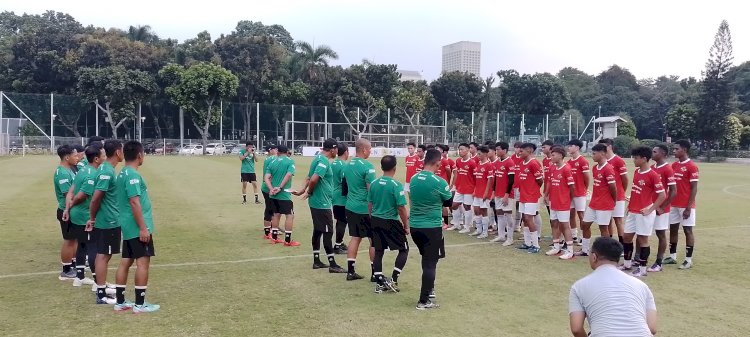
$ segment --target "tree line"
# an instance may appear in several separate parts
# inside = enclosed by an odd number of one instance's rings
[[[137,109],[146,103],[158,129],[174,124],[174,115],[157,106],[165,101],[186,111],[187,119],[205,140],[210,137],[210,127],[218,122],[218,105],[221,100],[237,102],[247,107],[236,122],[247,136],[253,134],[253,110],[249,107],[256,102],[328,107],[334,109],[330,121],[347,122],[353,134],[368,132],[368,124],[384,122],[386,108],[392,108],[392,123],[442,125],[444,112],[476,112],[477,138],[482,139],[492,126],[486,122],[496,114],[546,115],[569,118],[598,115],[619,115],[630,121],[625,133],[641,139],[689,138],[712,147],[736,149],[750,147],[750,61],[734,66],[729,28],[725,21],[721,23],[701,78],[669,76],[639,79],[626,68],[615,64],[598,74],[590,74],[570,66],[555,73],[522,74],[512,69],[502,69],[486,79],[466,73],[445,73],[433,81],[401,81],[397,66],[393,64],[377,64],[367,60],[347,67],[330,65],[339,55],[329,47],[295,40],[283,26],[245,20],[238,22],[234,30],[214,39],[206,30],[185,41],[160,37],[148,26],[130,26],[127,30],[82,25],[68,14],[52,11],[41,14],[17,14],[7,11],[0,14],[0,90],[24,93],[54,93],[80,96],[85,103],[94,103],[107,120],[114,137],[122,126],[135,118]],[[61,116],[63,124],[77,135],[79,114]],[[276,123],[283,123],[284,114],[273,114]],[[457,124],[468,124],[469,120],[459,120]]]

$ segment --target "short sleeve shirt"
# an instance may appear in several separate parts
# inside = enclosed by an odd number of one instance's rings
[[[689,205],[689,199],[692,189],[692,182],[699,182],[699,171],[697,165],[692,160],[688,159],[683,162],[673,162],[672,167],[676,183],[676,195],[672,202],[672,206],[680,208],[695,208],[695,203]]]
[[[675,186],[676,182],[672,168],[669,163],[665,163],[661,166],[653,165],[651,166],[652,170],[653,170],[660,176],[663,187],[665,188],[665,192],[668,190],[669,186]],[[669,212],[671,208],[669,204],[662,204],[665,212]],[[657,196],[655,196],[654,201],[656,200]]]
[[[410,192],[411,196],[409,223],[410,227],[415,228],[438,228],[442,226],[442,214],[443,202],[451,199],[452,195],[449,187],[446,181],[438,177],[434,173],[427,171],[422,171],[414,176],[410,185]]]
[[[73,172],[69,169],[62,166],[58,166],[55,171],[53,179],[55,195],[58,204],[58,208],[62,210],[65,209],[66,203],[66,195],[72,185],[74,180],[74,176]]]
[[[475,178],[474,173],[477,164],[476,161],[471,158],[467,160],[459,159],[456,162],[457,170],[455,184],[457,193],[462,194],[468,194],[470,195],[474,193],[475,183]]]
[[[261,191],[264,192],[268,193],[270,191],[265,183],[265,174],[269,173],[268,172],[268,169],[271,163],[272,163],[276,160],[277,156],[269,156],[267,157],[266,157],[263,163],[263,176],[261,179]]]
[[[628,175],[627,167],[625,161],[620,157],[615,155],[607,160],[610,165],[612,165],[616,178],[615,180],[617,189],[617,201],[625,201],[625,190],[622,182],[621,175]]]
[[[105,161],[99,167],[97,177],[95,183],[95,189],[104,192],[99,209],[96,215],[95,228],[102,229],[108,229],[121,227],[118,222],[119,212],[117,201],[117,193],[119,192],[116,186],[116,180],[115,169],[109,162]]]
[[[89,209],[91,198],[93,194],[97,170],[88,165],[80,170],[76,176],[74,183],[75,187],[74,192],[74,196],[81,192],[83,192],[86,196],[85,200],[73,206],[70,211],[70,218],[72,223],[78,225],[85,225],[89,218]]]
[[[419,159],[417,155],[415,154],[413,155],[407,155],[405,158],[406,174],[405,179],[406,183],[410,182],[412,177],[417,173],[417,163]]]
[[[290,178],[284,186],[280,186],[287,174],[291,174],[293,176],[295,173],[295,166],[294,161],[289,157],[285,155],[279,156],[269,166],[268,171],[271,175],[272,179],[272,186],[282,189],[277,194],[270,196],[272,199],[283,200],[291,200],[291,193],[286,191],[287,189],[291,188],[291,180]]]
[[[312,162],[308,174],[308,178],[311,178],[316,173],[319,177],[318,182],[308,199],[308,204],[310,208],[319,209],[332,209],[333,178],[332,167],[327,157],[321,155],[317,155]]]
[[[332,171],[332,182],[333,186],[332,195],[332,204],[335,206],[346,206],[346,196],[342,196],[342,186],[343,170],[347,163],[343,160],[336,158],[331,165]]]
[[[371,183],[368,195],[368,200],[372,205],[372,216],[384,219],[395,220],[399,220],[398,207],[406,205],[406,199],[402,184],[390,177],[382,176]]]
[[[75,165],[78,167],[79,171],[80,170],[84,169],[89,164],[87,158],[85,157]]]
[[[375,179],[375,170],[373,165],[369,161],[355,156],[348,164],[344,170],[344,177],[348,186],[348,192],[347,196],[346,209],[357,214],[369,214],[368,201],[368,192],[367,185],[372,183]]]
[[[630,212],[639,213],[642,209],[651,206],[658,193],[664,192],[664,188],[661,181],[661,177],[652,169],[649,168],[648,170],[641,172],[640,168],[635,170],[633,181],[633,185],[631,189],[630,198],[628,209]]]
[[[439,177],[443,178],[446,182],[450,182],[452,175],[452,173],[456,168],[454,160],[447,157],[443,157],[440,162],[440,165],[437,173],[435,174]]]
[[[592,174],[593,178],[593,182],[592,195],[589,207],[594,210],[609,211],[615,209],[615,200],[612,199],[609,188],[610,184],[616,184],[616,181],[619,180],[619,176],[615,177],[615,172],[612,165],[605,163],[603,167],[599,167],[599,165],[594,165]]]
[[[499,159],[495,162],[495,167],[494,171],[495,175],[495,196],[501,197],[505,195],[507,191],[509,180],[509,176],[514,174],[514,167],[515,165],[511,157],[508,157],[503,160]]]
[[[537,160],[531,159],[526,162],[522,162],[516,175],[516,176],[519,181],[518,185],[520,193],[520,203],[536,203],[541,196],[540,187],[536,179],[543,179],[543,174],[541,169],[541,165]]]
[[[241,173],[255,173],[255,154],[251,153],[241,161]],[[239,151],[239,156],[241,156],[245,155],[248,151],[245,147]]]
[[[584,175],[590,171],[590,167],[587,159],[580,154],[577,158],[572,158],[568,161],[575,183],[575,197],[582,197],[586,196],[587,190],[584,179]]]
[[[138,198],[141,207],[141,211],[144,221],[149,233],[154,233],[154,227],[151,202],[148,193],[148,189],[145,181],[137,170],[129,166],[125,166],[120,172],[116,181],[118,190],[119,221],[121,227],[123,240],[128,240],[138,238],[140,230],[135,219],[130,202],[130,198]]]
[[[479,164],[474,173],[475,181],[474,197],[479,198],[488,198],[492,196],[493,189],[490,187],[489,191],[489,195],[484,195],[491,178],[494,180],[494,172],[493,168],[494,166],[493,162],[488,161]]]
[[[557,211],[569,211],[571,202],[570,191],[570,185],[574,184],[570,168],[567,164],[563,164],[561,168],[554,165],[551,165],[546,173],[548,177],[549,189],[550,209]]]

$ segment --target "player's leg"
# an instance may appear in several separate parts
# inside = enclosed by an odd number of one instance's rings
[[[264,219],[263,223],[264,231],[264,239],[268,240],[272,239],[271,233],[272,227],[272,222],[274,213],[273,210],[273,203],[268,193],[266,192],[262,192],[265,204],[264,207]]]
[[[495,210],[495,215],[497,231],[497,237],[490,241],[492,242],[501,242],[506,240],[506,230],[507,226],[505,222],[505,214],[503,210],[502,202],[502,198],[495,198],[495,204],[494,202],[495,207],[494,212]]]
[[[343,273],[346,271],[339,266],[335,260],[335,253],[332,240],[333,236],[333,218],[331,210],[322,210],[320,219],[323,221],[323,231],[322,235],[323,241],[323,246],[328,260],[329,266],[329,273]]]
[[[658,241],[658,246],[656,259],[653,265],[648,268],[646,272],[660,272],[662,268],[663,257],[667,247],[667,241],[666,232],[669,227],[669,213],[665,213],[657,216],[655,221],[654,228]]]
[[[255,173],[251,173],[250,176],[250,181],[252,185],[255,199],[255,204],[260,204],[258,192],[258,185],[257,178]]]
[[[597,216],[599,212],[587,207],[582,218],[582,222],[580,224],[582,239],[581,238],[582,249],[576,253],[576,256],[588,256],[590,245],[590,240],[592,235],[591,228],[592,224],[597,221]]]
[[[60,258],[62,269],[58,278],[61,280],[74,280],[76,276],[75,266],[73,264],[73,259],[75,258],[76,250],[78,245],[74,235],[71,221],[62,221],[63,210],[57,209],[57,218],[59,222],[63,239],[60,251]]]
[[[463,200],[463,229],[458,233],[467,234],[471,232],[471,227],[474,215],[474,212],[472,211],[473,197],[470,195],[464,195]]]
[[[677,248],[679,237],[679,229],[682,222],[682,213],[679,208],[672,207],[670,211],[670,215],[669,242],[669,257],[665,258],[663,262],[665,264],[677,264]]]
[[[551,231],[553,247],[548,251],[545,254],[549,256],[554,256],[560,254],[562,245],[560,238],[560,229],[556,214],[550,213]]]
[[[361,216],[346,209],[347,220],[349,228],[350,241],[347,252],[347,281],[358,280],[363,278],[362,276],[356,273],[355,266],[358,250],[364,234],[360,229],[361,227],[359,222],[362,221]]]
[[[153,312],[159,310],[160,306],[155,304],[151,304],[145,301],[146,292],[148,284],[149,269],[150,263],[150,256],[144,256],[136,259],[135,284],[135,304],[132,309],[134,313],[144,313]]]
[[[114,304],[107,297],[109,290],[106,283],[108,264],[112,256],[120,253],[121,237],[121,232],[120,228],[114,228],[110,229],[106,229],[96,230],[100,233],[97,236],[97,255],[95,264],[96,268],[97,303],[98,304]]]
[[[329,266],[323,263],[320,259],[320,251],[321,241],[324,233],[320,231],[315,228],[313,230],[311,241],[312,246],[313,262],[312,268],[315,269],[327,268]],[[312,225],[316,228],[315,224]]]
[[[637,219],[638,214],[630,213],[626,217],[624,226],[623,249],[624,262],[620,269],[626,271],[631,270],[632,266],[632,259],[634,247],[634,242],[633,244],[635,233],[636,233]]]
[[[392,283],[390,285],[391,290],[397,292],[399,291],[398,284],[398,279],[404,268],[408,259],[409,247],[405,232],[402,223],[399,221],[395,221],[391,229],[395,240],[393,248],[398,250],[398,254],[395,260],[394,267],[391,276]]]
[[[343,241],[346,231],[347,223],[345,206],[335,205],[333,207],[333,213],[336,223],[335,222],[336,230],[336,235],[335,242],[333,248],[335,254],[346,254],[347,248]]]
[[[654,229],[654,224],[656,217],[656,212],[652,212],[651,214],[645,215],[639,215],[636,224],[636,239],[638,247],[638,253],[639,267],[633,274],[634,276],[639,277],[647,276],[648,259],[650,254],[649,238]]]
[[[448,230],[461,230],[462,228],[461,223],[463,219],[463,196],[458,193],[454,193],[453,200],[451,207],[452,218],[451,221],[451,227],[448,228]]]
[[[482,200],[478,198],[474,198],[472,205],[472,210],[474,215],[473,217],[473,221],[475,229],[476,230],[468,235],[472,236],[476,236],[481,234],[483,226],[482,221],[482,217],[481,206]]]
[[[535,218],[538,213],[538,203],[522,203],[523,213],[523,219],[525,226],[525,230],[528,229],[528,235],[530,246],[528,249],[528,253],[538,253],[540,249],[539,240],[538,227]]]
[[[242,204],[246,204],[247,200],[246,190],[248,181],[245,178],[243,173],[242,182],[242,194],[243,200]]]
[[[695,241],[694,233],[693,229],[696,223],[696,213],[695,209],[689,209],[690,214],[687,218],[683,218],[681,222],[685,236],[686,240],[686,254],[685,261],[680,265],[679,269],[690,269],[692,266],[692,260]],[[684,209],[680,209],[681,213],[685,211]]]
[[[574,247],[571,228],[570,227],[570,212],[566,211],[558,212],[558,221],[560,230],[564,239],[563,251],[561,255],[560,254],[560,259],[567,260],[574,258]]]
[[[371,278],[377,283],[375,287],[375,293],[382,293],[388,290],[385,284],[385,277],[382,272],[382,261],[387,243],[386,233],[388,224],[384,219],[382,219],[375,217],[372,220],[372,236],[371,240],[374,251],[374,255],[371,261],[372,270],[372,274]]]
[[[126,303],[125,296],[125,291],[130,267],[131,267],[135,259],[122,257],[121,259],[116,272],[115,281],[116,296],[115,297],[116,303],[114,309],[116,311],[123,311],[132,309],[133,303]],[[128,256],[133,255],[126,253],[129,251],[128,242],[123,243],[123,255]]]
[[[477,238],[479,239],[483,239],[488,237],[489,230],[490,220],[488,215],[490,214],[489,209],[489,204],[487,201],[483,201],[480,207],[481,221],[482,230],[481,231]]]
[[[503,243],[503,246],[512,246],[514,239],[514,235],[516,224],[515,226],[514,219],[513,210],[512,208],[513,202],[511,199],[508,204],[504,209],[505,222],[506,226],[506,239]]]
[[[612,233],[610,231],[610,224],[612,221],[612,211],[598,211],[597,214],[597,223],[599,226],[600,236],[605,237],[612,237]]]
[[[422,271],[420,294],[416,309],[422,310],[438,308],[438,305],[431,301],[430,295],[433,291],[436,277],[436,269],[439,256],[439,243],[434,241],[439,237],[433,233],[433,229],[429,228],[425,229],[414,229],[412,233],[412,237],[419,250],[422,257],[421,265]]]
[[[292,240],[292,235],[294,224],[294,219],[293,202],[290,200],[281,200],[281,211],[285,218],[285,230],[284,245],[290,247],[299,246],[300,243]]]

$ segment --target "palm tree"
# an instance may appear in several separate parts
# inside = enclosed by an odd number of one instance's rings
[[[305,80],[312,81],[316,79],[320,76],[320,68],[329,66],[329,60],[334,60],[338,59],[338,54],[327,45],[322,45],[315,47],[308,43],[303,41],[299,41],[295,43],[297,50],[297,54],[294,55],[292,61],[299,65],[300,74],[305,77]]]

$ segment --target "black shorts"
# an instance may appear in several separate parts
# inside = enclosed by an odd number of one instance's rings
[[[349,232],[350,237],[366,238],[372,238],[372,233],[371,220],[369,214],[360,214],[356,213],[346,210],[346,216],[348,224]]]
[[[275,214],[292,215],[294,214],[293,207],[293,203],[291,200],[287,200],[271,199],[272,200],[273,208],[273,213]]]
[[[257,182],[256,173],[241,173],[241,182]]]
[[[310,208],[311,218],[312,216],[313,229],[320,232],[327,233],[333,231],[333,222],[332,211],[329,209],[320,209]]]
[[[346,212],[345,206],[334,205],[333,208],[333,216],[335,220],[342,222],[345,224],[347,223]]]
[[[405,231],[401,222],[397,220],[388,219],[384,219],[376,217],[372,217],[372,238],[374,250],[383,250],[387,249],[392,250],[408,250],[408,244]]]
[[[95,228],[94,230],[95,234],[94,235],[96,239],[97,254],[110,255],[120,254],[121,234],[121,230],[118,226],[118,228],[103,229]]]
[[[444,258],[445,256],[445,250],[444,245],[443,232],[441,227],[437,227],[433,228],[411,228],[411,236],[419,251],[423,258],[435,259]]]
[[[79,243],[87,243],[91,242],[91,235],[89,235],[93,232],[86,232],[85,229],[85,223],[84,225],[80,225],[73,223],[71,223],[71,231],[72,231],[75,238]]]
[[[122,245],[122,258],[137,259],[143,257],[147,257],[155,256],[155,253],[153,241],[153,237],[152,236],[148,243],[144,243],[139,240],[139,238],[135,238],[127,240],[123,240]]]
[[[58,208],[57,211],[57,219],[59,222],[61,230],[61,233],[64,240],[74,240],[76,239],[75,234],[72,227],[73,226],[71,222],[69,221],[64,221],[62,220],[63,210]]]
[[[266,207],[263,211],[263,221],[270,221],[273,216],[273,201],[271,201],[271,196],[266,192],[261,191],[262,194],[263,192],[263,201],[266,203]]]

